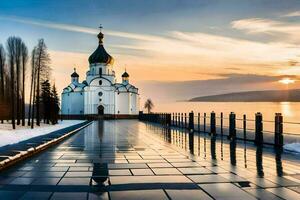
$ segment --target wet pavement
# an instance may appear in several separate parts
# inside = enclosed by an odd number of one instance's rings
[[[205,133],[195,134],[193,139],[184,130],[174,129],[165,129],[158,125],[148,124],[134,120],[111,120],[94,122],[60,144],[47,150],[40,154],[0,173],[0,199],[112,199],[176,199],[244,199],[300,199],[300,159],[299,155],[288,154],[279,149],[257,147],[250,143],[244,143],[243,141],[231,142],[226,138],[212,137]]]

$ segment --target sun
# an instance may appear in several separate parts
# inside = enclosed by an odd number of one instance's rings
[[[281,83],[287,85],[294,83],[295,83],[295,80],[289,78],[285,78],[278,81]]]

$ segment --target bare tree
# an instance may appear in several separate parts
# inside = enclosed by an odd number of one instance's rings
[[[22,42],[21,45],[21,49],[22,65],[22,99],[21,97],[22,101],[21,100],[22,104],[22,110],[21,108],[22,114],[22,126],[25,126],[25,79],[26,67],[28,59],[28,50],[24,42]]]
[[[33,96],[35,89],[34,87],[35,81],[36,68],[35,61],[36,48],[34,48],[31,54],[31,81],[30,90],[29,103],[28,120],[28,126],[30,126],[31,124],[30,125],[31,118],[33,119],[32,114],[33,113],[35,112],[32,112],[33,108],[34,100]],[[33,121],[32,119],[32,129],[33,127]]]
[[[12,126],[14,130],[15,128],[15,89],[14,85],[15,79],[15,58],[16,54],[15,49],[15,37],[9,37],[7,41],[7,49],[9,62],[10,72],[10,86],[11,84],[10,90],[11,96],[10,100],[11,108],[11,114]]]
[[[17,37],[16,36],[14,40],[15,44],[15,56],[16,74],[16,109],[17,125],[21,124],[20,123],[21,115],[21,94],[20,90],[21,84],[20,85],[21,79],[21,48],[22,42],[21,38]]]
[[[5,77],[5,69],[6,55],[5,51],[2,45],[0,43],[0,104],[4,105],[5,99],[5,79],[4,81]],[[3,119],[1,119],[2,124],[3,123]]]
[[[149,99],[151,98],[147,99],[144,105],[144,108],[147,109],[148,113],[150,113],[154,106],[154,105],[151,99]]]
[[[37,46],[36,51],[36,64],[37,69],[36,94],[36,109],[37,107],[36,114],[36,122],[39,127],[40,124],[40,85],[42,81],[45,77],[50,75],[50,66],[49,68],[50,59],[49,55],[47,51],[47,48],[43,39],[40,39]]]

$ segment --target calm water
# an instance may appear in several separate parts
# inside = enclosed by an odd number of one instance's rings
[[[254,120],[256,112],[261,112],[263,115],[263,121],[274,121],[275,113],[282,113],[284,122],[294,122],[299,124],[284,124],[284,132],[286,133],[299,134],[300,137],[300,102],[236,102],[174,102],[172,103],[155,104],[155,111],[160,112],[188,112],[193,111],[196,113],[200,112],[202,116],[205,111],[208,115],[212,111],[216,112],[218,117],[222,111],[224,113],[224,117],[228,118],[229,112],[235,112],[238,118],[242,119],[244,113],[246,114],[248,119]],[[270,122],[264,122],[264,130],[272,132],[274,129],[274,124]],[[254,128],[254,123],[251,122],[247,123],[247,128]],[[242,122],[237,122],[237,126],[242,127]],[[223,123],[226,124],[226,122]]]

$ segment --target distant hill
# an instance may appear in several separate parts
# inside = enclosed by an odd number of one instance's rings
[[[241,92],[231,93],[216,95],[197,97],[191,99],[188,101],[197,102],[300,102],[300,89],[295,89],[293,90],[275,90],[257,91],[253,91]]]

